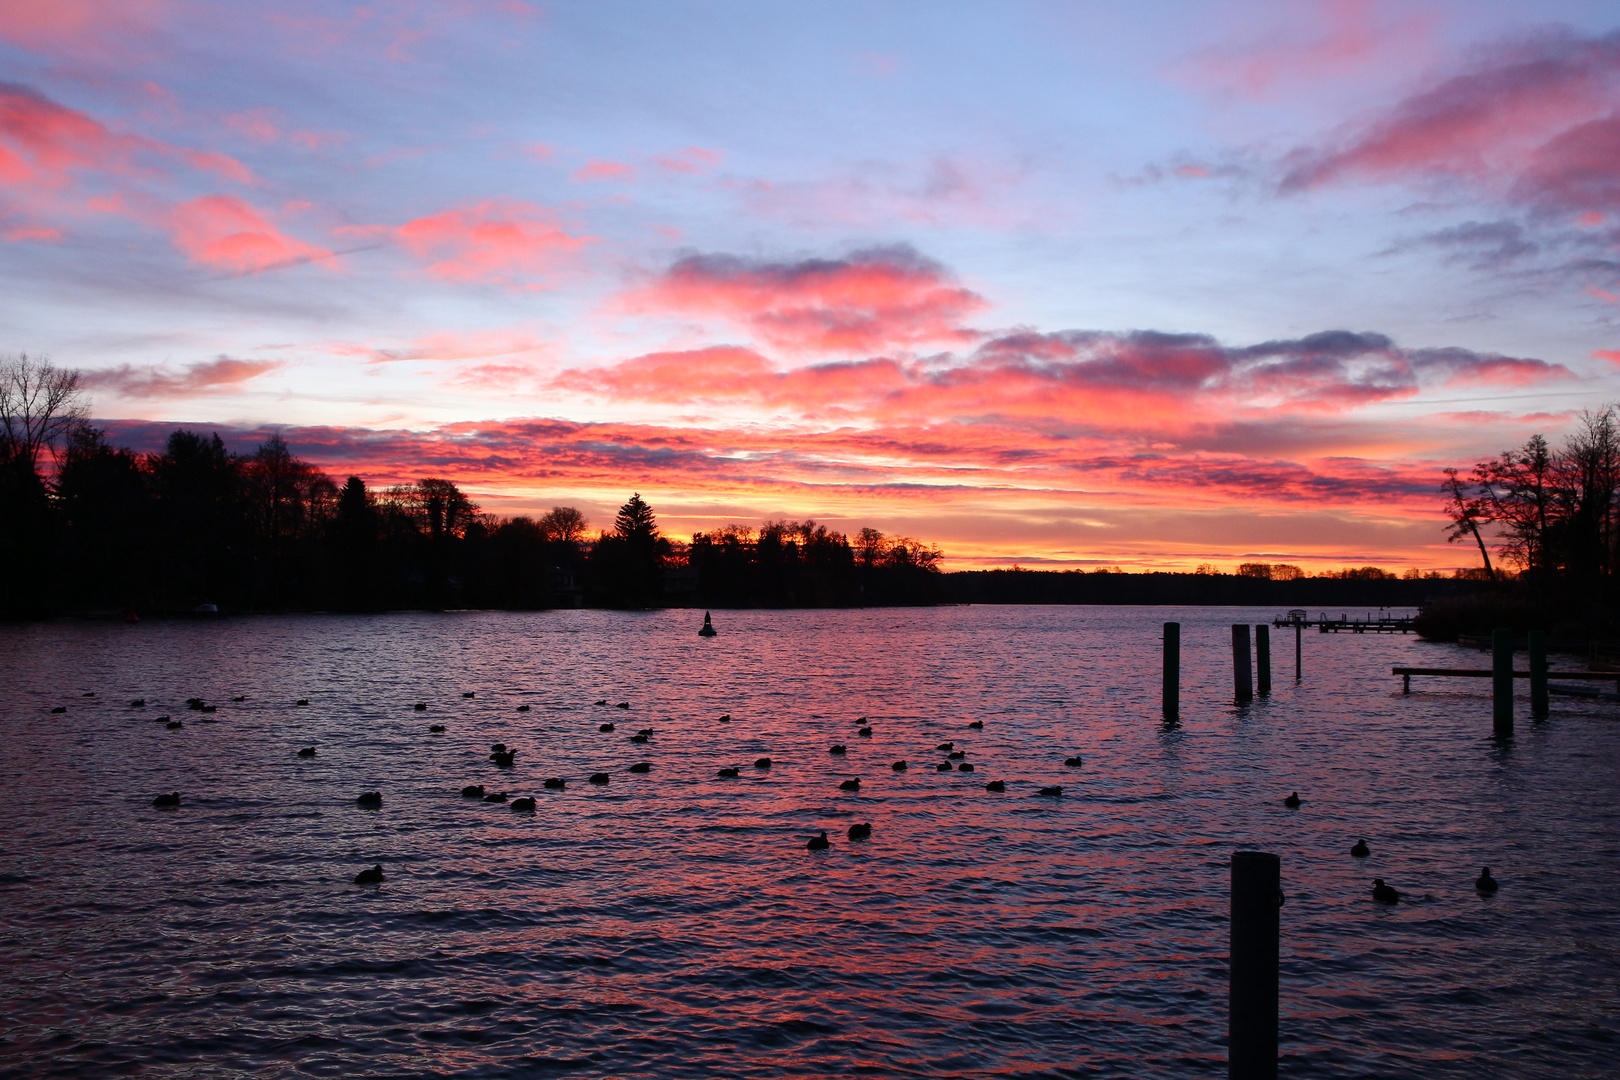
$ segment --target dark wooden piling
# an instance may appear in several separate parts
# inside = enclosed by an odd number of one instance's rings
[[[1511,737],[1513,733],[1513,634],[1511,630],[1498,628],[1492,632],[1493,660],[1493,727],[1495,736],[1499,738]]]
[[[1542,720],[1547,718],[1549,714],[1548,669],[1547,660],[1547,639],[1545,631],[1533,630],[1528,634],[1528,642],[1531,706],[1531,716],[1533,720]]]
[[[1167,721],[1175,721],[1179,716],[1180,635],[1180,623],[1167,621],[1163,626],[1163,677],[1162,700],[1163,718]]]
[[[1231,894],[1228,1073],[1230,1080],[1275,1080],[1278,1074],[1278,1042],[1280,943],[1280,909],[1284,900],[1280,885],[1280,860],[1276,854],[1252,851],[1234,852],[1231,861]]]
[[[1269,628],[1266,624],[1256,624],[1254,629],[1257,688],[1258,694],[1263,697],[1269,695],[1271,688],[1271,674]]]
[[[1251,659],[1250,632],[1250,624],[1233,624],[1232,629],[1232,644],[1234,687],[1235,699],[1239,702],[1246,702],[1253,699],[1253,685]]]
[[[1302,626],[1299,622],[1294,625],[1295,635],[1295,679],[1297,684],[1302,678]]]

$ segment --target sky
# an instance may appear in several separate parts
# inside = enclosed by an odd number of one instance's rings
[[[1278,560],[1317,570],[1372,563],[1393,570],[1471,567],[1476,556],[1444,539],[1440,469],[1489,457],[1539,432],[1558,442],[1586,411],[1620,399],[1620,13],[1612,4],[1315,0],[1094,3],[855,3],[195,2],[191,0],[0,0],[0,354],[28,353],[83,372],[97,423],[123,444],[155,450],[176,426],[216,432],[242,450],[278,430],[302,457],[376,485],[447,476],[496,515],[575,505],[600,527],[633,490],[653,505],[667,534],[786,518],[911,536],[944,549],[949,567],[1181,569]]]

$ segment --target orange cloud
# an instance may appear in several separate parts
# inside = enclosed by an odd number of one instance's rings
[[[159,365],[136,367],[127,364],[116,368],[84,372],[83,380],[91,389],[105,389],[126,398],[180,398],[236,390],[244,383],[285,366],[278,362],[237,360],[222,355],[213,361],[195,363],[178,372]]]
[[[566,260],[594,238],[568,234],[548,208],[516,200],[494,200],[463,209],[455,209],[412,220],[393,231],[402,244],[419,258],[430,261],[424,270],[432,277],[455,282],[489,282],[531,288],[543,287],[529,279],[549,277]]]
[[[166,216],[174,245],[195,262],[220,269],[242,273],[255,272],[333,256],[331,251],[307,244],[283,233],[246,202],[233,196],[211,195],[191,200],[176,207]]]
[[[981,335],[960,325],[961,319],[988,306],[981,296],[953,283],[943,267],[903,245],[859,251],[841,260],[811,259],[788,263],[760,261],[725,255],[694,255],[681,259],[651,284],[620,297],[620,305],[631,312],[718,316],[749,328],[770,344],[792,349],[858,351],[942,341],[961,343],[977,340]]]

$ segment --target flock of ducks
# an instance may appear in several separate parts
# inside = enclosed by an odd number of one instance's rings
[[[488,792],[481,783],[462,787],[460,795],[488,803],[507,804],[515,812],[533,812],[537,800],[528,796],[511,798],[504,792]],[[951,741],[935,746],[946,758],[935,766],[937,772],[973,772],[975,767]],[[1376,902],[1392,906],[1400,902],[1400,892],[1381,878],[1374,878],[1371,895]],[[512,768],[518,750],[503,743],[493,744],[488,758],[499,768]],[[1485,895],[1495,894],[1501,886],[1487,865],[1473,884],[1478,892]],[[355,885],[379,884],[385,880],[380,864],[355,874]],[[868,840],[872,834],[871,822],[850,825],[846,833],[849,841]],[[181,804],[178,791],[160,794],[150,801],[154,808],[175,808]],[[355,801],[361,808],[380,809],[383,799],[379,791],[361,793]],[[825,829],[805,843],[809,851],[825,851],[833,846]],[[213,713],[217,707],[199,698],[188,698],[188,709],[205,714]],[[1370,848],[1362,837],[1348,851],[1356,860],[1370,857]],[[871,738],[874,732],[865,715],[856,719],[858,737]],[[633,744],[648,744],[655,731],[644,727],[629,738]],[[558,776],[545,779],[541,785],[548,790],[565,789],[567,780]],[[1296,790],[1283,800],[1284,807],[1298,810],[1304,801]],[[839,784],[841,792],[860,792],[860,778],[849,778]],[[1060,797],[1064,792],[1060,785],[1039,787],[1039,797]],[[742,775],[738,766],[718,769],[716,778],[733,779]],[[610,773],[596,772],[586,779],[595,786],[610,783]],[[652,763],[643,761],[628,766],[629,773],[648,774]],[[987,792],[1004,793],[1005,780],[993,780],[984,785]],[[770,770],[774,763],[769,756],[755,759],[754,769]],[[834,756],[847,755],[847,745],[834,742],[827,751]],[[1083,767],[1083,756],[1074,754],[1063,761],[1066,767]],[[296,756],[307,759],[317,756],[316,746],[300,748]],[[892,762],[892,772],[908,772],[910,763],[903,759]],[[184,726],[166,715],[154,719],[171,729]],[[597,728],[602,734],[615,732],[616,724],[604,723]],[[131,699],[130,708],[146,708],[145,698]],[[444,734],[447,725],[435,724],[428,729],[433,734]],[[984,721],[974,720],[966,726],[973,730],[983,730]],[[414,711],[428,711],[427,702],[414,703]],[[51,714],[66,714],[67,706],[54,706]],[[612,707],[629,710],[629,701],[620,701]],[[605,698],[593,702],[598,708],[610,706]],[[720,723],[731,723],[730,713],[718,717]],[[516,711],[529,712],[531,705],[517,705]],[[309,699],[297,699],[296,706],[309,706]],[[475,692],[469,691],[461,694],[464,699],[475,698]],[[230,699],[237,704],[246,700],[245,695]],[[95,698],[92,691],[81,696]]]

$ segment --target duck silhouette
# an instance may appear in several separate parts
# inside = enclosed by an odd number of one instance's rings
[[[471,699],[475,697],[475,692],[468,691],[470,692],[463,692],[461,695],[462,698],[467,699]]]
[[[504,768],[513,766],[516,750],[512,750],[504,753],[497,752],[489,755],[489,760],[493,761],[497,766]]]
[[[647,735],[638,733],[629,737],[629,741],[636,744],[645,744],[649,741],[649,737]]]
[[[869,727],[862,727],[857,730],[857,735],[861,737],[871,737],[873,733],[873,728]]]
[[[151,805],[155,808],[165,808],[178,806],[180,802],[180,797],[177,791],[172,793],[160,794],[152,800]]]
[[[1289,808],[1297,808],[1301,806],[1302,801],[1297,791],[1296,791],[1284,800],[1284,805]]]
[[[1396,889],[1386,884],[1382,878],[1375,878],[1373,885],[1372,894],[1375,901],[1390,905],[1398,904],[1400,900],[1400,894]]]
[[[615,707],[628,710],[630,706],[629,702],[625,701],[620,701],[622,702],[617,703]]]
[[[848,839],[853,840],[867,839],[871,837],[872,825],[869,823],[857,823],[850,826],[847,833]]]
[[[1475,882],[1475,889],[1482,893],[1495,893],[1499,887],[1497,880],[1492,877],[1490,868],[1487,866],[1482,868],[1482,872]]]
[[[946,755],[948,760],[957,760],[957,761],[965,759],[965,751],[954,751]]]
[[[967,725],[970,729],[981,730],[984,726],[984,721],[972,721]]]
[[[507,752],[507,746],[503,743],[496,743],[491,746],[492,753],[503,753]]]
[[[64,714],[68,711],[66,706],[59,706],[51,708],[50,712],[52,714]]]
[[[428,705],[424,702],[419,702],[414,704],[413,708],[417,711],[425,711],[428,709]]]
[[[385,879],[379,863],[371,868],[360,871],[354,878],[354,884],[361,885],[381,884]]]
[[[754,763],[754,767],[761,769],[770,769],[773,763],[771,758],[767,757],[760,757]]]
[[[732,722],[732,716],[728,713],[722,715],[718,718],[718,722],[723,723],[728,723]]]
[[[245,695],[233,696],[231,700],[234,703],[242,703],[247,700]]]
[[[431,725],[429,729],[430,733],[444,733],[446,730],[446,726],[441,724],[434,725]]]
[[[606,706],[610,703],[605,699],[600,699],[592,703],[596,706]]]
[[[610,777],[608,773],[604,772],[592,773],[588,778],[588,781],[593,784],[604,785],[610,783]]]
[[[990,782],[985,785],[985,790],[992,792],[1005,792],[1005,781],[996,780]]]
[[[297,756],[304,758],[310,758],[316,756],[317,752],[316,747],[310,746],[301,749],[297,751]]]
[[[167,722],[165,726],[168,729],[176,729],[183,728],[183,721],[173,720]]]
[[[508,796],[503,792],[486,794],[482,800],[487,803],[494,803],[503,804],[508,801]]]
[[[650,772],[651,764],[648,762],[638,762],[630,766],[628,771],[632,773],[642,774],[646,774]]]
[[[1068,767],[1081,767],[1083,764],[1083,758],[1078,755],[1066,758],[1064,764]]]
[[[85,692],[81,694],[81,697],[88,698],[92,698],[96,697],[96,692]]]
[[[857,778],[844,781],[840,784],[840,790],[852,792],[859,791],[860,787],[860,780]]]
[[[565,779],[554,777],[543,780],[543,787],[549,789],[561,789],[565,788]]]
[[[533,811],[536,805],[533,797],[523,797],[512,801],[510,805],[513,811]]]
[[[308,699],[297,699],[294,705],[301,706],[308,706],[310,703]]]
[[[807,844],[807,849],[812,851],[827,850],[831,845],[826,832],[822,831],[819,836],[811,838]]]
[[[654,730],[650,728],[640,729],[637,732],[638,735],[650,738],[654,733]]]
[[[963,761],[957,767],[959,772],[971,772],[975,771],[975,766],[971,763]]]
[[[461,796],[469,798],[482,798],[485,793],[485,789],[483,785],[467,785],[461,789]]]
[[[891,767],[893,771],[899,772],[908,770],[908,763],[904,760],[900,760],[893,763]]]
[[[605,723],[600,725],[599,726],[599,732],[606,733],[615,731],[615,725],[611,723]]]
[[[522,712],[526,712],[531,711],[531,706],[527,704],[523,704],[516,707],[516,711]]]
[[[829,749],[829,754],[840,755],[844,754],[848,751],[844,744],[834,744]]]
[[[1063,790],[1061,786],[1050,786],[1048,787],[1043,787],[1039,790],[1038,794],[1042,796],[1053,797],[1060,797]]]
[[[380,792],[373,791],[363,793],[356,798],[357,805],[364,807],[379,807],[383,801]]]
[[[166,714],[161,716],[154,718],[153,722],[158,723],[168,723],[172,718]]]
[[[130,700],[128,708],[143,708],[146,706],[146,702],[144,698]]]
[[[737,778],[740,774],[740,769],[728,767],[718,770],[716,774],[718,778]]]
[[[952,766],[947,762],[941,762],[936,767],[936,772],[948,772],[952,771]]]
[[[948,752],[954,750],[954,742],[947,742],[937,745],[936,750]]]
[[[1359,858],[1366,858],[1370,856],[1370,851],[1363,837],[1357,841],[1350,850],[1350,854],[1354,857]]]

